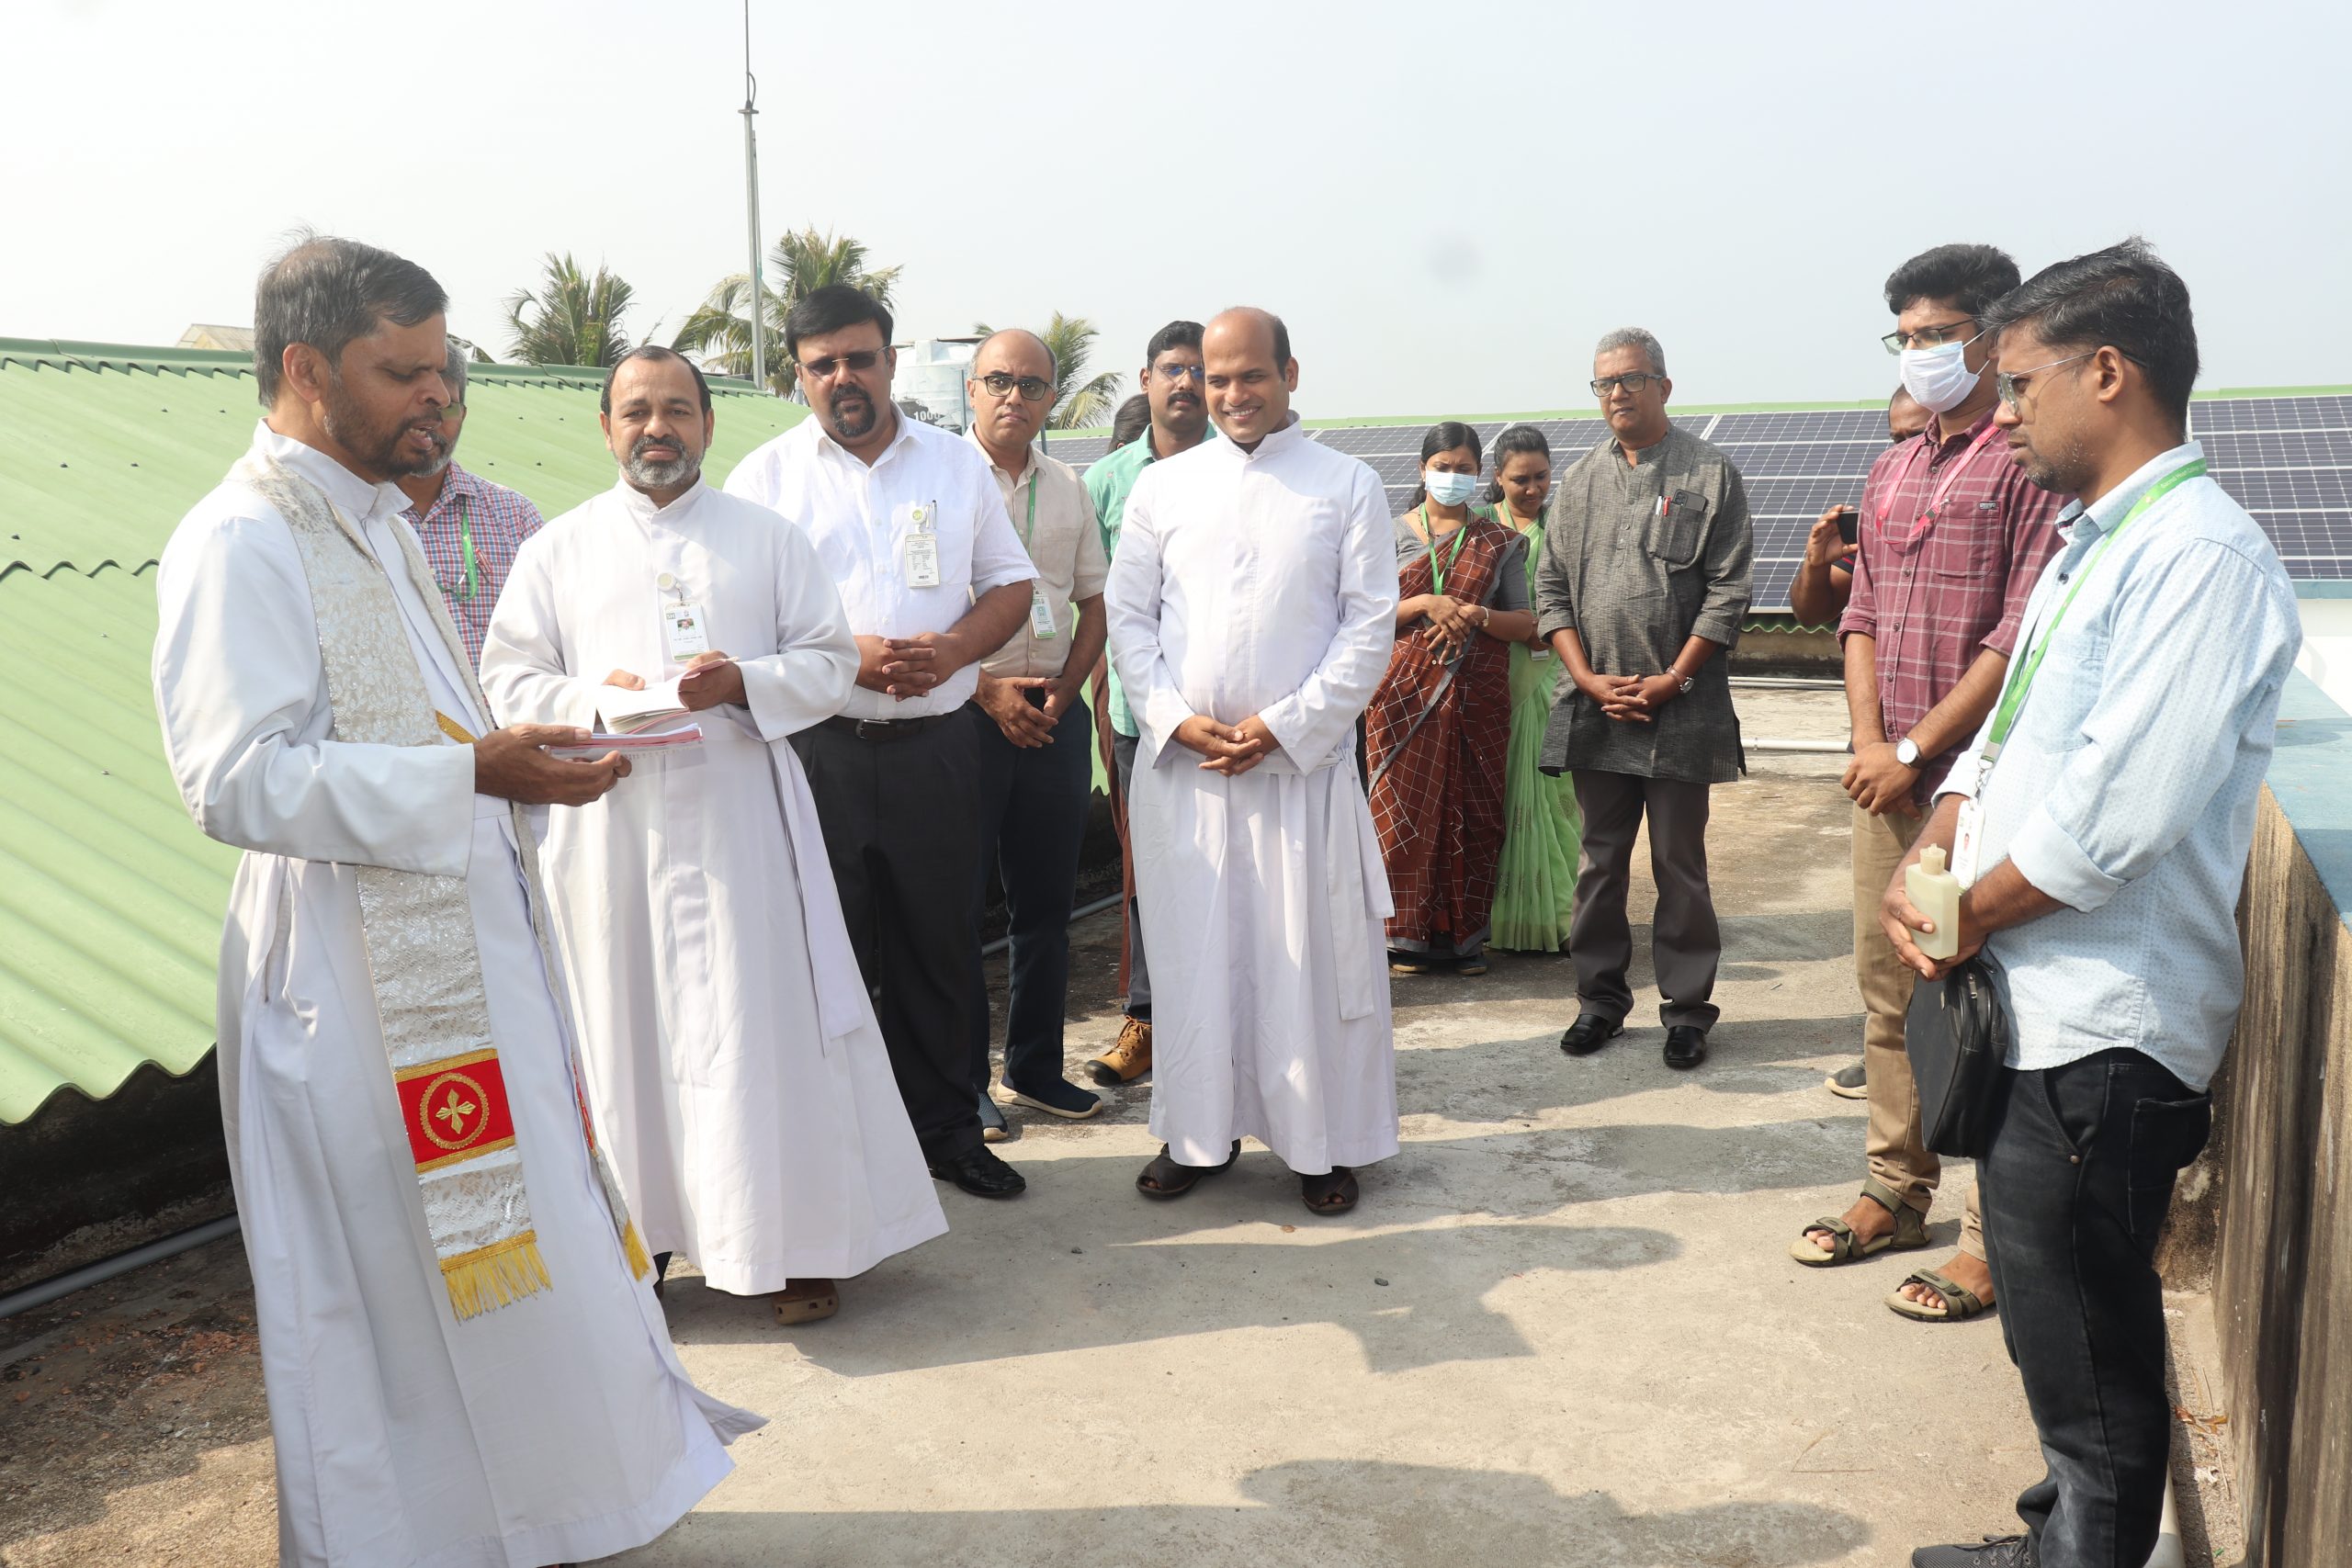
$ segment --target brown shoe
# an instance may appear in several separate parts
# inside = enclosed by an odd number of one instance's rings
[[[776,1319],[780,1326],[793,1326],[824,1320],[832,1316],[839,1311],[839,1294],[837,1283],[831,1280],[808,1279],[789,1281],[786,1289],[776,1293],[774,1298]]]
[[[1151,1023],[1128,1016],[1114,1045],[1089,1063],[1090,1075],[1097,1084],[1113,1087],[1135,1081],[1152,1069]]]

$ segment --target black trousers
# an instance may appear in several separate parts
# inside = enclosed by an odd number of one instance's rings
[[[2019,1371],[2047,1464],[2047,1475],[2019,1496],[2017,1510],[2038,1546],[2041,1568],[2143,1568],[2158,1538],[2172,1419],[2164,1384],[2165,1343],[2160,1281],[2152,1259],[2178,1173],[2203,1147],[2210,1127],[2210,1104],[2149,1055],[2120,1046],[2048,1070],[2000,1071],[1989,1146],[1979,1163],[1984,1229],[2007,1347]]]
[[[900,1093],[925,1156],[933,1164],[954,1157],[982,1143],[972,1076],[971,993],[978,940],[972,890],[980,855],[976,804],[979,774],[971,724],[960,714],[904,739],[868,741],[825,724],[791,737],[816,803],[851,942],[876,1010]]]
[[[1128,991],[1122,1009],[1126,1016],[1148,1023],[1152,1018],[1150,984],[1143,936],[1139,897],[1131,894],[1126,899]],[[1114,763],[1113,786],[1118,791],[1123,813],[1130,790],[1140,738],[1112,731]]]
[[[1006,896],[1009,919],[1009,994],[1004,1078],[1015,1090],[1047,1085],[1063,1077],[1064,1025],[1069,969],[1069,922],[1091,788],[1094,729],[1091,713],[1081,698],[1057,721],[1053,743],[1037,749],[1015,746],[978,703],[967,705],[978,765],[980,846],[972,895],[977,926],[989,869],[995,868]],[[985,1092],[989,1079],[988,1001],[976,950],[972,985],[975,1092]]]

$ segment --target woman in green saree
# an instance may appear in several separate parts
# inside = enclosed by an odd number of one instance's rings
[[[1537,766],[1561,664],[1548,649],[1530,643],[1510,649],[1511,730],[1506,759],[1505,830],[1489,942],[1498,949],[1557,953],[1566,946],[1580,844],[1580,819],[1570,777],[1542,774]],[[1499,434],[1493,449],[1496,478],[1487,496],[1495,519],[1526,536],[1525,564],[1531,589],[1544,535],[1544,512],[1552,486],[1552,456],[1544,434],[1531,426],[1518,424]]]

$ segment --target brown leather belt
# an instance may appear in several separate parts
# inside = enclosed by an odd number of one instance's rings
[[[862,741],[881,743],[904,739],[960,717],[959,712],[896,720],[856,719],[844,716],[831,716],[821,721],[825,727],[842,731]]]

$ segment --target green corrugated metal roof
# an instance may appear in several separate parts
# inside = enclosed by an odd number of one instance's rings
[[[188,819],[166,771],[150,693],[147,663],[156,624],[153,565],[175,524],[245,449],[259,412],[247,360],[229,354],[0,339],[0,419],[15,438],[0,450],[0,1123],[20,1122],[63,1087],[104,1099],[144,1061],[184,1075],[213,1046],[214,961],[234,852],[204,838]],[[599,371],[480,366],[471,375],[461,463],[525,492],[550,517],[612,484],[613,467],[595,421]],[[807,411],[719,381],[718,424],[708,468],[718,479],[750,449],[796,423]]]

